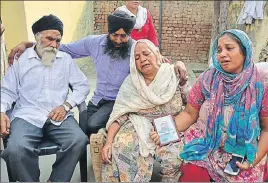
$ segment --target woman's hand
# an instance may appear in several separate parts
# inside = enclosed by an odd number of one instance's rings
[[[102,150],[102,159],[104,163],[108,163],[111,164],[112,162],[111,163],[112,148],[112,143],[110,142],[106,142],[106,143]]]
[[[245,161],[242,163],[241,163],[237,161],[236,164],[241,170],[248,170],[248,169],[253,167],[251,166],[250,166],[249,162]]]
[[[157,132],[152,129],[150,133],[150,136],[153,141],[154,141],[156,145],[159,145],[160,143],[160,137],[157,133]]]
[[[111,163],[112,153],[112,148],[113,140],[115,136],[118,132],[120,128],[120,126],[118,122],[114,122],[109,126],[108,131],[107,138],[105,146],[103,148],[101,154],[102,152],[102,159],[104,163],[108,163],[111,164],[112,162]]]

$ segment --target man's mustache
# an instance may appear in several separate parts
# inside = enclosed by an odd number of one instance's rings
[[[43,48],[43,51],[46,52],[52,52],[57,53],[58,49],[53,47],[47,47]]]
[[[122,47],[124,44],[123,43],[119,43],[113,42],[114,46],[118,47]]]
[[[112,41],[113,45],[119,48],[120,47],[126,46],[128,43],[129,42],[123,43],[125,42],[119,43],[115,43],[117,42]]]

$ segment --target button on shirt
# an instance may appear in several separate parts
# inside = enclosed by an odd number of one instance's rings
[[[118,93],[119,89],[123,82],[125,78],[129,75],[130,71],[129,65],[130,63],[130,50],[129,48],[128,56],[124,59],[121,58],[117,59],[112,59],[108,54],[104,53],[106,44],[108,39],[106,34],[101,35],[90,35],[80,40],[66,45],[62,44],[60,47],[60,50],[66,52],[72,56],[72,58],[79,58],[91,56],[94,61],[97,78],[96,90],[95,91],[91,101],[95,105],[97,105],[101,99],[110,100],[115,100]]]
[[[14,62],[14,63],[8,70],[3,80],[1,88],[1,112],[5,112],[11,108],[13,102],[17,102],[11,114],[11,120],[16,117],[21,118],[38,127],[42,128],[48,118],[48,114],[55,108],[61,105],[66,101],[73,106],[82,103],[86,98],[89,92],[89,83],[87,78],[73,61],[69,54],[59,51],[57,52],[56,59],[52,62],[53,64],[51,67],[45,66],[37,55],[33,47],[29,48],[20,56],[19,60]],[[73,88],[73,92],[69,93],[69,83]],[[57,122],[53,124],[59,125],[62,123]]]

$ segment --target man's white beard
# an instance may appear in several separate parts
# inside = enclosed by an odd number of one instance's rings
[[[50,47],[44,47],[39,43],[37,43],[36,47],[38,54],[42,57],[41,60],[42,63],[47,66],[52,66],[52,61],[55,60],[56,56],[58,50],[56,48]]]

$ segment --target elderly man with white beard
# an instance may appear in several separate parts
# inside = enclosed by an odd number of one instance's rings
[[[40,172],[38,164],[38,155],[34,150],[41,142],[45,138],[49,139],[59,145],[60,149],[56,155],[56,160],[52,167],[52,173],[47,181],[54,181],[65,182],[70,181],[77,163],[82,152],[84,152],[88,143],[88,139],[79,126],[70,109],[84,101],[89,92],[89,83],[86,77],[74,62],[69,54],[58,50],[63,32],[63,25],[60,19],[52,14],[41,18],[33,24],[32,29],[37,42],[36,46],[27,49],[21,56],[8,70],[4,78],[1,87],[1,136],[9,135],[7,147],[1,155],[11,169],[12,176],[18,181],[35,182],[39,181]],[[5,113],[12,108],[12,102],[16,102],[10,118]],[[73,92],[69,94],[69,83],[73,88]]]

